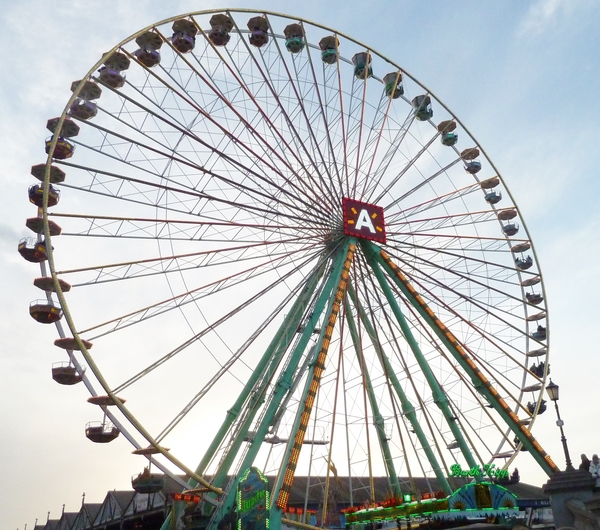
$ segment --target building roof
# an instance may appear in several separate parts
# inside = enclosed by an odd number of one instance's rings
[[[88,516],[89,520],[93,522],[97,516],[102,506],[102,503],[86,503],[82,505],[82,510],[85,510]]]
[[[126,511],[136,493],[133,490],[121,491],[114,490],[107,493],[107,495],[111,495],[115,500],[121,509],[123,513]]]
[[[78,515],[78,512],[64,512],[61,517],[61,518],[57,527],[58,530],[68,530],[72,527],[74,522]]]
[[[515,484],[510,484],[503,486],[505,487],[519,498],[547,500],[550,499],[548,495],[544,493],[541,487],[531,485],[524,483],[520,482]]]

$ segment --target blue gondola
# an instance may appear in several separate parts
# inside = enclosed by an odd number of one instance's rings
[[[531,335],[535,340],[542,341],[546,340],[547,336],[547,329],[540,325],[535,332],[534,331]]]
[[[526,293],[526,298],[527,302],[533,305],[537,305],[541,303],[543,301],[543,297],[538,293]]]
[[[248,21],[247,26],[250,31],[249,42],[254,46],[260,48],[267,44],[269,39],[268,34],[269,26],[267,21],[265,17],[257,16],[252,18]]]
[[[420,121],[427,121],[433,117],[433,112],[431,102],[431,98],[426,95],[419,95],[412,99],[411,104],[414,110],[416,119]]]
[[[326,36],[319,41],[319,47],[321,50],[322,61],[327,64],[336,64],[338,57],[338,52],[337,48],[339,44],[339,42],[335,36]]]
[[[369,53],[365,52],[359,52],[352,57],[352,63],[354,66],[354,74],[356,78],[364,80],[373,75],[373,71],[371,65],[371,59]]]
[[[187,19],[178,19],[173,24],[172,29],[174,33],[171,40],[173,46],[179,53],[190,53],[195,47],[196,35],[198,30],[195,24],[191,21]]]
[[[148,468],[144,468],[143,472],[133,477],[131,481],[132,487],[137,493],[147,494],[154,493],[161,491],[165,483],[164,475],[158,474],[151,474]]]
[[[513,236],[517,234],[519,230],[519,226],[517,224],[513,223],[509,223],[505,225],[503,225],[502,230],[506,236]]]
[[[473,160],[466,163],[465,168],[466,171],[471,174],[475,174],[479,172],[480,171],[482,167],[480,162],[476,160]]]
[[[516,258],[515,261],[516,266],[521,270],[526,270],[530,268],[533,264],[533,261],[530,255],[525,258]]]

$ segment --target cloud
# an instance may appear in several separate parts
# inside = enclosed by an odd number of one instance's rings
[[[554,25],[555,25],[559,14],[569,9],[569,1],[565,0],[540,0],[531,6],[521,27],[521,34],[538,35],[544,32]]]
[[[2,223],[0,226],[0,241],[7,242],[14,246],[22,236],[12,227],[8,225]]]
[[[553,29],[557,26],[562,23],[565,18],[569,18],[574,12],[586,7],[590,4],[589,0],[537,0],[529,9],[520,27],[519,35],[538,36]]]

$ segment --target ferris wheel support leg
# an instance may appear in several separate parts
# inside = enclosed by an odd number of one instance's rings
[[[384,373],[388,376],[393,387],[399,399],[402,408],[402,412],[410,424],[426,455],[428,460],[431,464],[441,489],[448,495],[452,493],[453,489],[448,482],[445,471],[439,463],[437,457],[432,449],[432,443],[427,437],[417,418],[414,405],[410,402],[399,381],[395,371],[392,366],[381,344],[375,331],[375,328],[355,292],[353,285],[349,283],[349,298],[357,307],[361,320],[366,330],[370,337],[382,366]]]
[[[323,312],[328,302],[332,304],[335,300],[335,292],[339,287],[349,255],[354,253],[354,244],[349,240],[333,259],[333,265],[329,276],[314,305],[313,313],[298,342],[289,356],[289,362],[278,380],[271,398],[266,408],[243,460],[238,467],[242,472],[252,465],[270,426],[278,411],[281,403],[292,385],[294,375],[301,360],[312,334],[312,330],[316,327]],[[223,513],[234,504],[236,496],[236,488],[232,487],[226,493],[219,508]],[[271,511],[271,528],[280,528],[283,511],[279,506],[273,505]],[[294,438],[290,437],[281,465],[289,465],[291,452],[296,443]],[[285,472],[281,471],[278,476],[278,480],[272,490],[273,494],[280,491]],[[327,328],[323,328],[319,336],[319,343],[329,342],[329,338],[324,337]],[[210,526],[207,530],[215,530],[219,518],[213,518],[215,524]],[[292,429],[292,433],[297,432],[297,427]],[[314,366],[321,365],[317,361]]]
[[[451,409],[448,399],[439,384],[420,348],[388,282],[381,269],[378,248],[377,246],[365,240],[361,242],[367,260],[375,275],[410,347],[423,373],[432,392],[434,401],[441,411],[469,467],[473,468],[479,465],[475,459],[459,427],[456,415]]]
[[[234,404],[227,412],[227,416],[221,427],[196,470],[199,475],[204,473],[209,462],[213,457],[215,452],[224,439],[229,429],[240,413],[244,404],[252,392],[256,390],[255,385],[264,374],[267,366],[276,366],[294,338],[305,311],[309,305],[319,281],[325,270],[325,264],[321,264],[311,276],[289,312],[267,348]],[[214,478],[223,477],[229,472],[229,463],[226,459],[220,466]]]
[[[299,401],[305,405],[299,409],[292,427],[290,439],[287,444],[282,462],[285,467],[278,475],[273,491],[273,498],[278,497],[272,508],[272,520],[276,529],[280,526],[283,512],[286,508],[294,478],[297,464],[315,399],[318,391],[327,356],[328,350],[340,307],[346,293],[350,269],[354,258],[356,243],[354,239],[350,237],[343,247],[339,249],[331,276],[334,280],[331,291],[326,312],[327,325],[322,327],[318,341],[320,346],[316,360],[312,366],[312,371],[307,379],[304,392]],[[320,312],[324,311],[322,306]]]
[[[310,304],[316,285],[316,280],[320,278],[320,273],[306,293],[308,296],[303,296],[300,304],[292,310],[288,316],[293,316],[291,320],[286,319],[288,325],[284,324],[285,332],[282,336],[283,340],[279,344],[274,340],[272,344],[273,348],[267,350],[263,367],[259,374],[265,374],[264,366],[272,366],[272,374],[289,347],[296,333],[306,309]],[[217,471],[214,476],[214,482],[223,485],[229,472],[230,468],[238,453],[247,433],[251,428],[257,414],[260,409],[260,403],[253,402],[249,413],[244,417],[242,426],[238,429],[238,435],[232,442]],[[258,430],[254,433],[253,437],[256,442],[255,446],[259,448],[266,434],[266,430],[272,425],[272,416],[263,416],[259,421],[266,424],[264,432]],[[262,386],[253,388],[257,397],[264,400],[264,387],[271,382],[266,380]],[[297,369],[298,361],[289,363],[293,374]],[[244,402],[241,398],[236,403],[238,415]],[[242,466],[239,472],[244,472],[252,463],[251,461],[246,467]],[[307,326],[307,336],[310,336],[310,326]],[[304,351],[305,346],[298,349],[300,353]],[[277,411],[280,404],[280,399],[277,403]],[[286,393],[290,387],[285,386]]]
[[[254,389],[255,385],[264,371],[264,367],[277,361],[285,352],[295,335],[304,313],[310,303],[318,284],[326,269],[326,262],[319,264],[310,276],[300,294],[260,360],[258,366],[253,372],[233,405],[227,412],[226,417],[201,461],[196,468],[196,474],[201,475],[205,472],[208,465],[218,448],[225,438],[230,428],[238,416],[246,400]],[[222,483],[231,463],[226,461],[221,463],[220,469],[224,471],[215,475],[213,483]],[[169,530],[170,521],[173,516],[178,519],[182,511],[173,509],[172,513],[161,526],[161,530]],[[234,447],[229,453],[232,460],[237,452]],[[195,481],[191,480],[188,484],[192,487],[196,485]]]
[[[546,473],[551,476],[559,471],[558,467],[533,436],[527,427],[521,423],[517,415],[509,407],[505,401],[487,378],[475,364],[466,349],[439,319],[415,290],[397,266],[393,262],[388,254],[377,246],[366,241],[363,245],[364,252],[372,263],[381,265],[395,284],[411,303],[444,344],[450,353],[471,378],[475,387],[489,402]]]
[[[380,447],[384,457],[384,462],[392,493],[395,498],[400,498],[401,490],[385,431],[384,419],[378,406],[369,372],[364,360],[361,342],[355,321],[346,298],[346,318],[355,351],[362,374],[363,384],[366,389],[369,402],[373,416],[373,423],[375,427]]]

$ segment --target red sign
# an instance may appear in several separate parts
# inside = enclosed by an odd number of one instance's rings
[[[177,493],[173,493],[173,500],[176,501],[182,501],[196,503],[200,502],[201,498],[200,496],[192,494]]]
[[[382,243],[386,243],[386,236],[384,218],[384,211],[382,207],[348,198],[343,198],[342,203],[343,211],[344,233],[351,236],[368,239]]]

